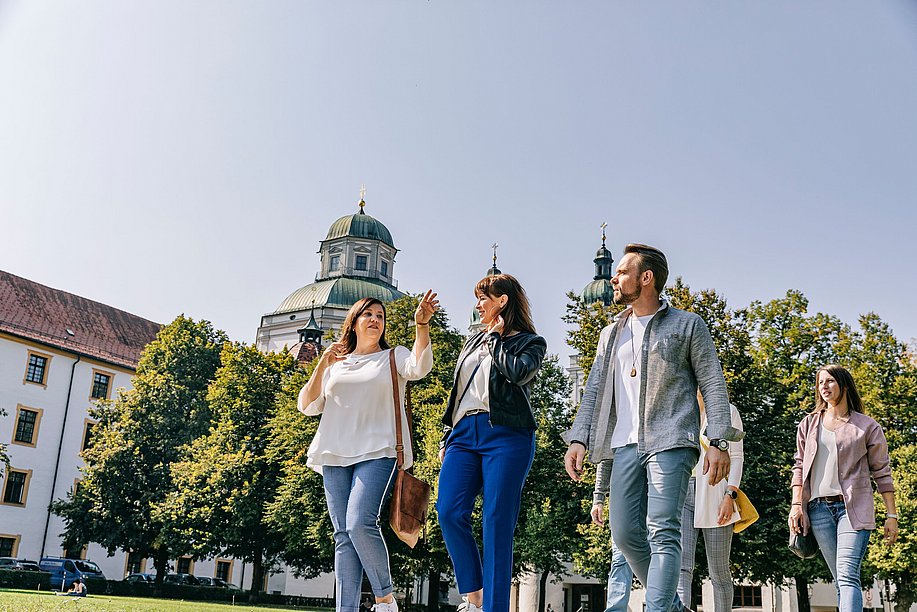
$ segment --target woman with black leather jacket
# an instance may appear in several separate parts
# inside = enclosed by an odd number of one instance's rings
[[[452,561],[459,591],[464,595],[460,612],[508,612],[512,569],[513,536],[520,508],[522,488],[534,456],[534,418],[529,400],[530,390],[546,352],[546,341],[535,333],[527,297],[519,282],[511,275],[500,274],[485,277],[476,285],[477,310],[486,329],[468,338],[460,354],[454,375],[454,384],[443,420],[446,430],[440,455],[442,466],[439,478],[437,508],[443,536]],[[483,562],[472,532],[471,517],[477,495],[483,493]]]

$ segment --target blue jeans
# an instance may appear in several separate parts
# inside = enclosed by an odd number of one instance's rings
[[[365,572],[375,596],[384,597],[393,591],[388,553],[380,528],[379,519],[382,505],[390,492],[394,479],[396,460],[392,458],[381,458],[360,462],[350,466],[323,466],[322,471],[326,501],[334,531],[335,552],[334,563],[336,590],[336,611],[341,612],[355,612],[359,611],[362,580]]]
[[[808,514],[811,524],[811,528],[823,556],[833,577],[838,596],[838,605],[840,612],[863,611],[863,606],[860,576],[862,561],[865,555],[871,531],[866,529],[858,530],[853,529],[847,515],[844,502],[811,501],[808,505]]]
[[[612,537],[625,556],[634,573],[646,589],[646,612],[665,612],[684,609],[676,594],[681,562],[681,520],[690,474],[698,459],[698,448],[675,448],[646,455],[638,453],[636,444],[615,449],[610,488],[609,512]]]
[[[608,578],[606,606],[605,612],[627,612],[634,575],[624,556],[623,552],[611,541],[611,564]]]
[[[463,595],[483,588],[483,608],[485,612],[508,612],[511,583],[513,575],[513,538],[520,509],[523,484],[533,461],[535,448],[534,430],[490,424],[487,412],[460,418],[448,439],[438,483],[437,511],[444,541],[453,564],[458,589]],[[477,496],[482,493],[483,513],[483,561],[473,534],[471,518]]]

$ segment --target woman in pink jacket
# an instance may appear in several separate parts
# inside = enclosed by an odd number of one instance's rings
[[[816,408],[799,423],[797,434],[797,446],[792,483],[792,502],[788,522],[793,533],[806,533],[811,529],[833,577],[838,594],[840,612],[861,611],[863,607],[860,574],[861,563],[865,555],[871,531],[875,529],[875,506],[870,479],[874,482],[886,508],[884,535],[886,544],[891,545],[897,537],[898,525],[887,443],[880,424],[863,413],[862,403],[851,374],[840,365],[826,365],[817,372]]]

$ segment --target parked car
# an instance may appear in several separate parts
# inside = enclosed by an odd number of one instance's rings
[[[205,586],[223,588],[227,588],[227,583],[223,580],[219,578],[213,577],[200,576],[196,576],[201,585],[201,586]]]
[[[132,573],[125,578],[125,582],[136,583],[151,584],[155,583],[155,574],[143,573]]]
[[[43,557],[39,563],[40,570],[51,573],[51,584],[53,589],[67,590],[73,583],[78,578],[92,590],[91,584],[106,580],[104,574],[96,564],[89,560],[71,559],[66,559],[58,557]]]
[[[199,586],[200,584],[198,578],[190,574],[176,573],[171,573],[166,575],[163,582],[170,584],[178,584]]]
[[[18,559],[11,557],[0,557],[0,569],[27,571],[41,571],[40,567],[35,561],[24,559]]]

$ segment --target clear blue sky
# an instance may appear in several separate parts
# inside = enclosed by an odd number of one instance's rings
[[[0,268],[165,323],[180,313],[211,320],[235,339],[252,341],[261,316],[315,276],[318,244],[335,218],[355,211],[361,182],[367,185],[367,211],[387,224],[400,251],[394,270],[403,290],[437,289],[456,326],[465,328],[473,300],[470,289],[490,264],[490,243],[501,243],[499,267],[518,276],[531,294],[537,324],[554,352],[565,356],[564,293],[590,282],[602,221],[609,222],[608,246],[617,260],[624,242],[641,241],[662,247],[673,271],[695,288],[717,288],[735,307],[801,289],[816,309],[855,323],[858,314],[875,310],[904,341],[917,336],[914,242],[917,212],[917,4],[903,1],[723,2],[448,2],[444,0],[383,2],[84,1],[72,3],[0,2]]]

